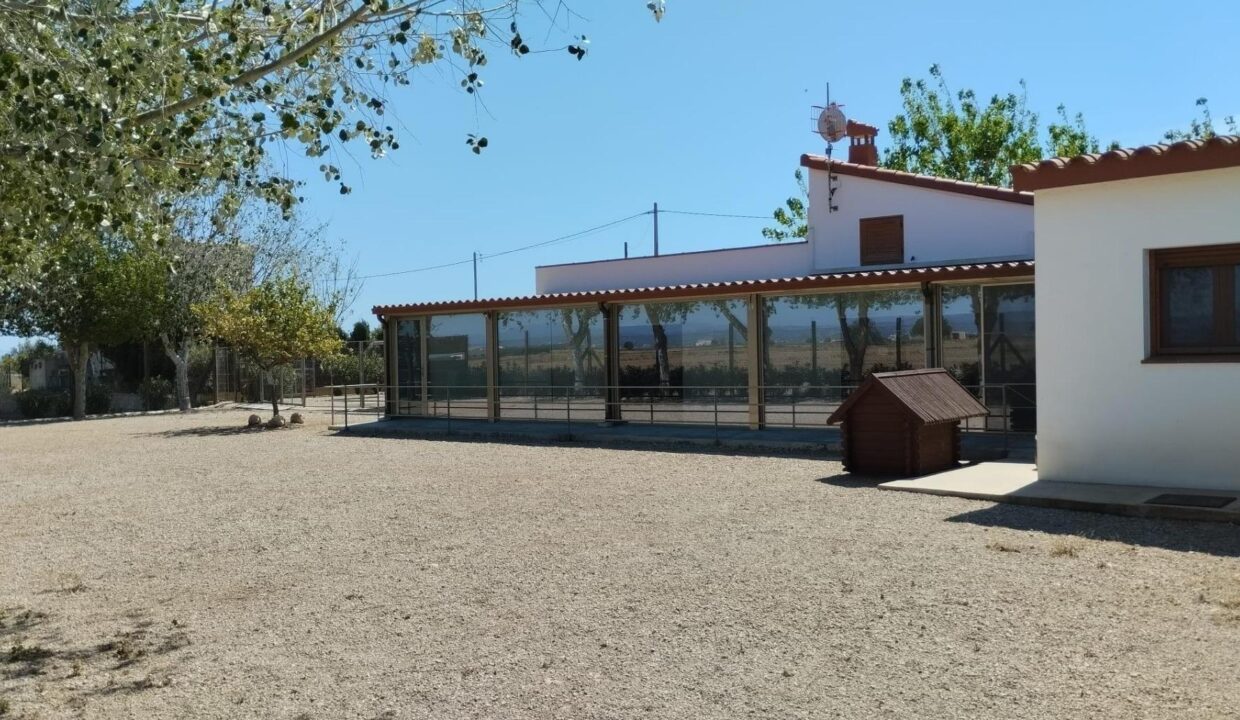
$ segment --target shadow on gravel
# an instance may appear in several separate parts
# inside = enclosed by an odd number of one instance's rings
[[[1075,536],[1089,540],[1110,541],[1182,552],[1196,552],[1223,557],[1240,557],[1240,532],[1233,524],[1117,516],[1079,511],[1032,507],[1000,503],[988,508],[967,512],[948,518],[948,522],[968,523],[974,525]]]
[[[397,442],[426,441],[471,444],[492,444],[528,447],[557,447],[721,456],[765,457],[838,461],[838,454],[823,450],[778,447],[768,448],[757,446],[714,444],[710,442],[675,441],[659,442],[635,439],[627,440],[622,437],[611,440],[584,439],[569,433],[558,433],[535,437],[502,435],[484,436],[466,434],[438,433],[415,434],[411,433],[359,433],[338,430],[329,433],[328,437],[346,439],[361,438]]]
[[[817,479],[816,482],[837,487],[848,489],[874,489],[883,480],[877,480],[862,478],[846,473],[845,473]]]
[[[262,432],[264,428],[251,428],[243,426],[203,426],[205,427],[186,428],[141,434],[145,437],[155,437],[172,438],[195,437],[230,436]]]

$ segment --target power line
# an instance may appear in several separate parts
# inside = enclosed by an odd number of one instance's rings
[[[466,259],[464,260],[438,265],[386,273],[359,276],[358,279],[370,279],[424,272],[458,266],[472,263],[473,259]]]
[[[483,260],[498,257],[581,238],[653,213],[651,209],[576,232],[539,242],[485,255],[479,254],[477,260]],[[362,276],[358,278],[362,280],[397,276],[439,270],[473,263],[476,259],[472,258],[437,265]],[[660,213],[694,216],[769,220],[770,216],[763,216],[659,209]]]
[[[696,216],[716,217],[723,218],[733,218],[763,220],[772,220],[772,215],[751,215],[707,212],[672,210],[666,210],[660,209],[660,213]]]
[[[643,216],[651,213],[646,211],[596,226],[548,240],[519,247],[487,255],[478,254],[478,260],[497,257],[579,238]],[[426,267],[361,276],[357,279],[368,279],[388,277],[442,269],[474,263],[476,258],[472,258],[459,261]]]
[[[643,216],[651,214],[651,211],[645,211],[580,231],[549,240],[491,254],[479,256],[482,260],[501,256],[579,238]]]

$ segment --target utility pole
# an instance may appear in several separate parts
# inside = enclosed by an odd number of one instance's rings
[[[656,201],[653,205],[653,230],[654,252],[654,256],[659,256],[659,237],[658,214],[658,205]]]
[[[473,260],[473,280],[474,300],[478,300],[478,280],[477,269],[478,255],[476,251],[472,254]]]
[[[626,240],[624,243],[624,258],[628,258],[629,256],[628,247],[628,243]]]

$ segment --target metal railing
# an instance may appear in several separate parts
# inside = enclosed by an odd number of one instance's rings
[[[362,418],[372,420],[384,417],[436,417],[451,420],[487,420],[494,419],[568,423],[615,422],[672,425],[713,426],[716,430],[749,426],[751,410],[747,386],[635,386],[533,385],[495,387],[494,407],[486,385],[441,385],[428,387],[424,398],[421,384],[397,386],[374,383],[331,386],[331,424],[336,427],[338,417],[346,428]],[[765,386],[762,390],[762,411],[765,427],[799,428],[826,427],[826,420],[855,389],[857,385],[802,385],[794,386]],[[1033,432],[1036,409],[1033,383],[965,386],[980,398],[989,411],[986,417],[963,422],[963,430],[975,432]]]

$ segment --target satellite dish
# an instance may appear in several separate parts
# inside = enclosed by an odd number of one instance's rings
[[[847,121],[845,115],[837,104],[832,102],[822,111],[818,118],[817,127],[819,135],[829,143],[833,143],[845,137]]]

